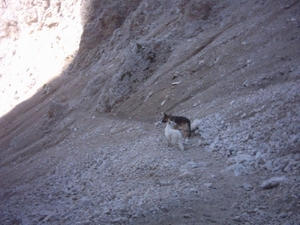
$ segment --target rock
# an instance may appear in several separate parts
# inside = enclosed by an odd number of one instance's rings
[[[91,223],[91,221],[85,221],[81,222],[76,222],[75,225],[90,225]]]
[[[253,187],[252,185],[248,183],[244,183],[242,186],[245,190],[250,191],[254,188]]]
[[[199,102],[195,103],[194,102],[193,107],[196,107],[200,104],[198,103]]]
[[[199,164],[194,162],[195,161],[191,161],[187,163],[180,168],[195,168],[199,167]]]
[[[264,165],[266,162],[263,157],[261,153],[259,152],[257,152],[255,156],[255,159],[259,165]]]
[[[182,178],[187,178],[195,176],[193,175],[195,174],[191,171],[187,169],[184,169],[180,170],[180,172],[179,177]]]
[[[43,222],[52,222],[50,223],[55,222],[59,221],[59,218],[54,214],[56,213],[52,213],[48,215],[43,219]]]
[[[83,197],[80,199],[80,203],[84,206],[92,205],[92,204],[91,200],[87,197]]]
[[[240,216],[235,216],[233,219],[233,221],[238,222],[242,222],[242,220]]]
[[[262,182],[260,186],[263,189],[271,189],[276,187],[280,185],[280,183],[284,182],[285,180],[286,182],[286,178],[284,177],[275,177],[271,178]]]
[[[265,164],[260,165],[260,167],[269,171],[273,171],[274,169],[273,165],[273,161],[271,160],[269,160],[265,162]]]
[[[279,159],[276,164],[278,165],[274,168],[275,172],[276,170],[279,171],[283,171],[288,164],[289,164],[289,160],[285,159]]]
[[[282,214],[281,212],[278,216],[279,219],[282,219],[288,217],[288,214],[284,212]]]
[[[221,172],[233,171],[235,176],[239,176],[243,174],[247,174],[248,173],[248,169],[244,166],[241,164],[238,163],[231,165],[227,167],[223,170]]]
[[[235,164],[236,162],[235,158],[233,157],[229,158],[226,162],[226,164],[230,166],[231,165]]]
[[[300,161],[300,153],[296,153],[294,156],[294,160],[296,161]]]
[[[211,183],[204,183],[203,185],[208,188],[212,188],[213,186],[213,184]]]
[[[234,157],[234,158],[237,164],[238,163],[243,163],[241,164],[247,163],[254,160],[254,157],[248,154],[240,154]]]
[[[259,145],[258,148],[261,152],[266,153],[266,152],[270,152],[270,148],[271,149],[269,144],[267,143],[263,143]]]
[[[189,214],[185,214],[184,213],[183,218],[188,219],[193,217]]]
[[[191,130],[194,131],[198,129],[201,129],[200,124],[201,126],[201,120],[199,119],[195,119],[191,124]]]

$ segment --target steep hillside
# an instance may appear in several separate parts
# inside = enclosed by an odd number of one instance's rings
[[[198,1],[194,0],[148,1],[144,0],[126,1],[28,1],[3,1],[1,5],[0,126],[0,196],[2,200],[0,219],[1,224],[215,224],[299,224],[300,116],[300,4],[299,0],[273,1]],[[164,126],[159,123],[162,111],[191,118],[194,134],[185,144],[186,151],[182,152],[175,148],[167,147],[164,136]]]

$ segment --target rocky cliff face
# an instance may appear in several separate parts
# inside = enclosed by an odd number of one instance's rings
[[[299,209],[300,113],[300,68],[299,1],[199,1],[193,0],[149,1],[144,0],[124,1],[61,1],[57,0],[13,1],[1,1],[0,47],[1,51],[0,98],[1,103],[0,120],[0,160],[1,184],[0,195],[4,203],[1,209],[0,221],[4,224],[40,223],[65,224],[84,223],[89,224],[110,223],[129,224],[190,224],[201,223],[238,224],[298,224],[300,220],[298,214]],[[163,136],[163,126],[153,126],[161,117],[161,111],[190,117],[195,135],[184,145],[187,150],[183,153],[166,147]]]
[[[13,107],[34,95],[38,90],[44,88],[47,93],[46,84],[56,77],[60,75],[63,69],[71,62],[78,47],[82,31],[81,16],[81,4],[78,0],[71,3],[57,1],[1,1],[1,82],[0,86],[1,94],[1,116],[9,112]]]

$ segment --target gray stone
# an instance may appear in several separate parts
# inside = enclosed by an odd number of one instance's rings
[[[59,221],[59,218],[54,214],[56,213],[52,213],[48,215],[43,219],[43,222],[54,222]]]
[[[286,178],[284,177],[274,177],[272,178],[271,178],[262,182],[260,186],[261,188],[266,189],[271,189],[276,187],[280,185],[280,183],[284,182],[285,180],[286,182]]]
[[[80,203],[85,206],[92,205],[92,204],[91,200],[87,197],[83,197],[80,199]]]
[[[250,191],[254,188],[253,187],[252,185],[248,183],[245,183],[242,185],[245,190]]]
[[[233,171],[233,172],[235,176],[239,176],[243,174],[247,174],[248,173],[248,169],[244,166],[241,164],[238,163],[231,165],[227,167],[223,170],[220,172],[232,171]]]
[[[284,212],[282,214],[281,212],[278,216],[279,219],[282,219],[288,217],[288,214]]]

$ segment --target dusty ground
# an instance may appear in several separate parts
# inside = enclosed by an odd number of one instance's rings
[[[300,225],[300,114],[300,78],[299,1],[174,1],[134,1],[126,2],[75,1],[71,4],[63,1],[25,1],[22,5],[8,1],[1,3],[1,80],[0,157],[0,224],[271,224]],[[185,144],[186,151],[181,151],[176,147],[168,147],[164,135],[164,125],[158,123],[163,111],[185,116],[191,119],[193,129],[198,128]],[[29,37],[32,43],[24,48],[22,42],[27,43]],[[75,31],[68,36],[69,29]],[[36,93],[27,100],[31,93]],[[26,57],[29,48],[30,56]],[[40,61],[35,60],[38,54]]]
[[[250,156],[246,150],[239,153],[240,163],[229,162],[237,157],[228,157],[214,150],[210,150],[211,145],[204,143],[200,135],[195,135],[185,144],[186,150],[181,152],[177,147],[167,147],[163,132],[163,127],[148,123],[102,117],[89,117],[84,119],[84,123],[75,123],[72,128],[72,134],[58,145],[45,151],[40,151],[22,163],[12,163],[1,169],[11,172],[1,184],[2,207],[1,220],[3,224],[129,224],[299,224],[299,218],[299,154],[294,171],[277,171],[275,167],[270,170],[263,168],[258,157]],[[269,187],[262,188],[262,183],[273,177],[277,183],[268,182]],[[84,130],[83,124],[89,127],[89,131]],[[211,132],[203,130],[203,135]],[[211,126],[203,121],[203,125]]]

